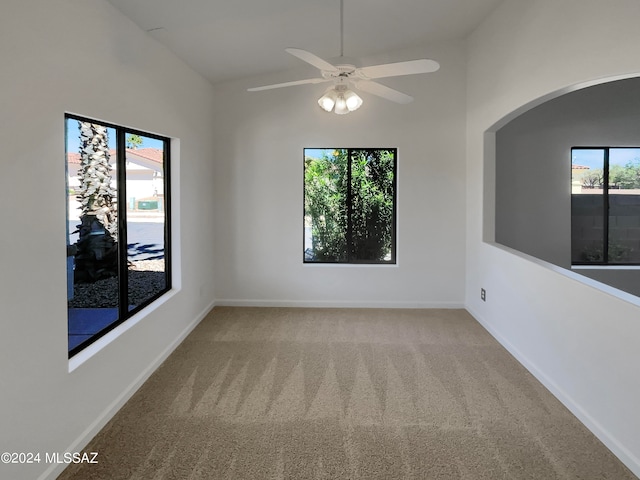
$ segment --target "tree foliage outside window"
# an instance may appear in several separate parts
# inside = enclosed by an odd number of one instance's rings
[[[395,263],[395,225],[396,149],[305,149],[304,192],[304,209],[305,231],[304,262],[345,263]]]
[[[640,159],[636,158],[626,162],[624,165],[611,165],[608,170],[608,182],[609,188],[618,189],[640,189]],[[583,188],[592,189],[602,189],[604,185],[604,179],[605,177],[603,168],[594,168],[586,171],[579,176],[579,180]]]

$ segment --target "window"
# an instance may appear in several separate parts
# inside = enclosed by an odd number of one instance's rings
[[[171,289],[169,175],[169,139],[155,135],[71,115],[66,116],[67,217],[68,350],[71,357]]]
[[[396,260],[396,218],[396,189],[397,149],[317,149],[305,148],[304,156],[304,263],[355,263],[394,264]]]
[[[640,148],[584,147],[572,148],[572,200],[571,204],[572,222],[572,265],[640,265]]]

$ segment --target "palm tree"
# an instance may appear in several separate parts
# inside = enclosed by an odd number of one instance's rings
[[[117,192],[111,185],[112,180],[107,126],[79,121],[80,133],[80,167],[78,173],[80,185],[77,197],[81,205],[81,223],[78,227],[79,236],[75,258],[75,282],[90,282],[117,275],[117,210],[116,206]]]

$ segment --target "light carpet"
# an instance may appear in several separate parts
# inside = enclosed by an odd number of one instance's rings
[[[636,479],[628,469],[464,310],[253,308],[217,307],[207,316],[84,450],[99,452],[99,464],[70,465],[59,479],[120,479],[135,480],[188,479],[442,479],[451,480],[542,479]]]

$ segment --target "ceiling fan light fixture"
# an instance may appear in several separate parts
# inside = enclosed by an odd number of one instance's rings
[[[346,105],[349,111],[354,111],[358,109],[363,103],[363,99],[354,92],[350,90],[347,90],[344,95]]]
[[[363,103],[362,99],[354,92],[348,89],[346,85],[341,84],[333,86],[323,94],[318,101],[320,107],[327,112],[333,112],[340,115],[349,113],[358,109]]]
[[[335,105],[338,97],[338,93],[332,88],[325,92],[325,94],[317,101],[320,107],[327,112],[331,112]]]
[[[346,101],[343,94],[340,94],[337,99],[336,102],[334,109],[334,113],[340,115],[349,113],[350,110],[348,109]]]

